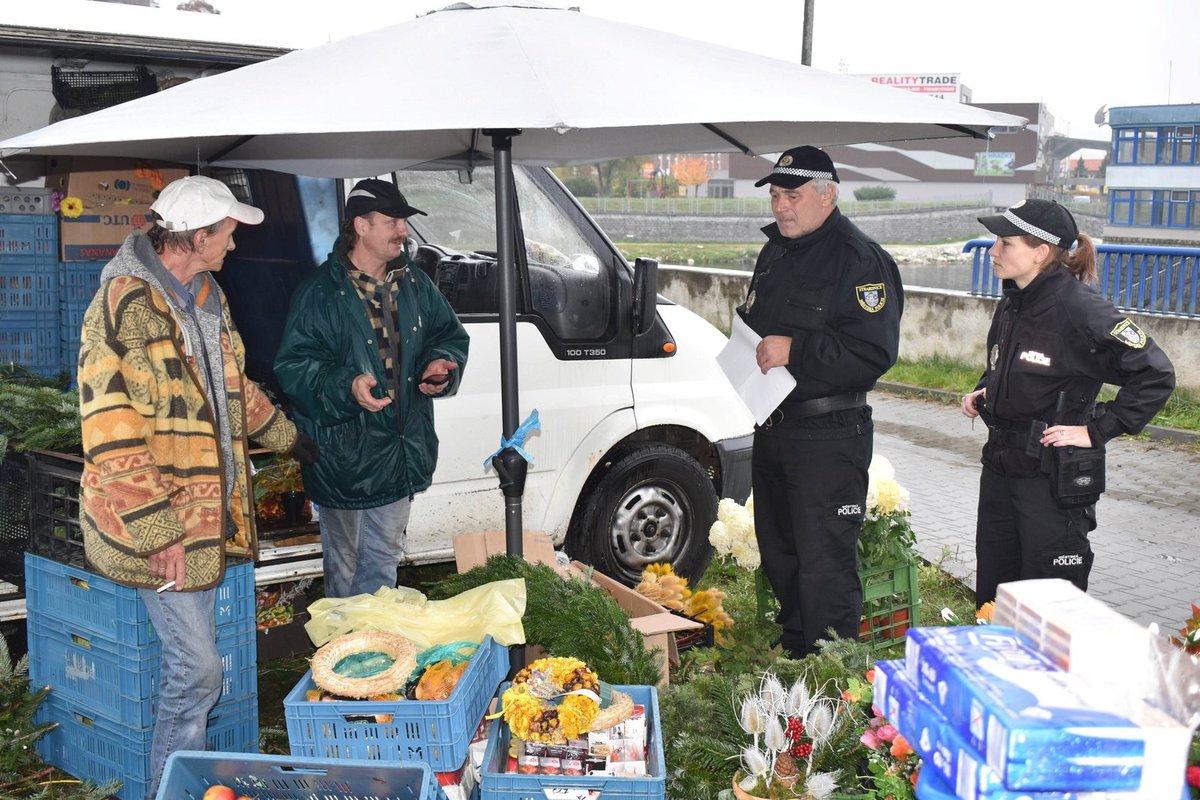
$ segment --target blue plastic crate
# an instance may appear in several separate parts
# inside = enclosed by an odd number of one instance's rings
[[[88,630],[92,636],[136,646],[149,644],[158,640],[136,589],[118,584],[96,573],[82,568],[26,553],[25,568],[27,617],[31,621],[50,619],[70,622]],[[246,626],[253,632],[256,621],[253,562],[240,561],[227,565],[224,581],[216,589],[215,619],[218,629],[227,624]]]
[[[44,374],[51,374],[61,369],[61,350],[58,310],[42,312],[28,312],[17,315],[6,313],[0,316],[0,364],[14,363]]]
[[[235,792],[262,800],[311,800],[430,800],[438,796],[430,767],[422,762],[395,762],[382,764],[377,761],[347,760],[316,760],[289,756],[183,751],[172,754],[167,760],[157,796],[157,800],[200,800],[209,786],[219,784],[232,788]]]
[[[83,627],[64,622],[32,619],[27,622],[30,682],[34,686],[50,686],[54,696],[86,706],[92,713],[139,729],[152,727],[158,694],[157,687],[161,650],[159,642],[146,645],[129,645],[94,636]],[[218,630],[217,644],[222,664],[222,692],[219,703],[257,697],[256,633],[254,629],[224,626]]]
[[[596,797],[604,799],[623,798],[630,800],[663,800],[665,796],[665,763],[657,691],[653,686],[614,686],[619,690],[630,695],[634,703],[645,706],[647,731],[647,777],[576,776],[558,775],[527,775],[507,772],[510,729],[501,719],[492,725],[481,769],[481,800],[543,800],[547,797]]]
[[[136,730],[91,713],[88,707],[59,700],[50,695],[35,714],[35,723],[58,722],[57,726],[38,740],[35,747],[43,760],[78,778],[101,784],[120,779],[124,784],[116,796],[123,800],[144,800],[150,784],[150,753],[153,729]],[[258,749],[258,710],[257,697],[231,703],[220,703],[209,716],[207,741],[209,748],[224,753],[256,753]]]
[[[104,261],[82,262],[57,262],[57,271],[60,301],[65,305],[71,304],[85,308],[99,289],[101,272],[108,262]]]
[[[6,321],[12,319],[26,319],[30,313],[57,313],[59,299],[59,277],[56,269],[49,264],[18,263],[23,260],[9,259],[0,256],[0,313]]]
[[[0,260],[16,257],[36,257],[45,261],[58,262],[58,222],[56,216],[52,214],[31,215],[27,214],[0,214]]]
[[[300,757],[396,761],[418,760],[430,764],[435,771],[453,771],[462,765],[468,753],[469,744],[499,685],[509,671],[508,650],[487,635],[448,699],[444,701],[340,701],[314,702],[306,699],[308,691],[316,688],[309,670],[283,701],[291,754]],[[382,723],[373,720],[380,714],[391,715],[391,721]]]

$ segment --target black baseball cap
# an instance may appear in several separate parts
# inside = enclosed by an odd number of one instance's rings
[[[423,211],[411,206],[395,184],[379,179],[366,179],[357,182],[347,197],[345,209],[347,218],[351,218],[377,212],[393,218],[407,218],[417,214],[426,215]]]
[[[788,189],[798,188],[809,181],[818,178],[840,182],[831,159],[824,151],[812,146],[802,146],[786,150],[779,158],[770,174],[754,184],[757,188],[769,183]]]
[[[1019,202],[1009,208],[1003,214],[977,218],[988,231],[998,236],[1012,236],[1031,235],[1052,245],[1068,249],[1073,246],[1079,234],[1078,228],[1070,212],[1057,202],[1038,199],[1027,199]]]

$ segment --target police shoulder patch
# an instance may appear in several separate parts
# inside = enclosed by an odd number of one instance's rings
[[[856,286],[855,291],[859,305],[868,312],[873,313],[880,311],[886,305],[886,288],[883,282]]]
[[[1147,341],[1147,336],[1136,324],[1126,317],[1114,327],[1110,333],[1115,338],[1122,343],[1134,349],[1140,349],[1144,347]]]

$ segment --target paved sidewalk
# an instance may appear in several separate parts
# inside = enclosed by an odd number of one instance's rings
[[[1121,439],[1108,443],[1106,491],[1097,507],[1098,527],[1091,535],[1095,557],[1089,592],[1141,624],[1156,623],[1173,634],[1190,614],[1190,603],[1200,603],[1200,454],[1164,442]],[[973,587],[975,566],[974,535],[981,450],[987,430],[980,420],[972,424],[954,405],[878,391],[871,394],[876,427],[875,452],[888,458],[896,469],[898,481],[910,492],[910,509],[921,555]]]

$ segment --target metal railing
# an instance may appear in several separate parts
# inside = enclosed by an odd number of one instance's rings
[[[1097,249],[1098,292],[1123,311],[1169,314],[1197,317],[1198,287],[1200,283],[1200,248],[1098,244]],[[988,239],[974,239],[964,244],[963,251],[972,253],[972,268],[971,293],[982,296],[1001,296],[1001,282],[992,269],[989,249],[994,242]]]

